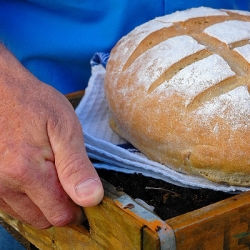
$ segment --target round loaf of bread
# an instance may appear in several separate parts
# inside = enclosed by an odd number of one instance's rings
[[[105,91],[111,114],[111,120],[110,124],[113,130],[132,144],[149,158],[177,171],[193,175],[198,175],[213,181],[239,186],[250,186],[250,96],[249,92],[250,76],[250,12],[229,10],[219,10],[203,7],[178,12],[154,19],[138,27],[120,40],[111,52],[107,67],[105,79]]]

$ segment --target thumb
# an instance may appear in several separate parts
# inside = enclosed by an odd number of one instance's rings
[[[99,204],[103,197],[104,193],[103,187],[99,177],[90,161],[85,152],[80,154],[79,153],[75,153],[71,155],[66,159],[58,165],[58,176],[62,186],[66,192],[75,203],[81,206],[86,207],[93,206]]]
[[[102,199],[104,195],[103,187],[99,177],[94,167],[90,161],[87,155],[84,145],[82,130],[80,125],[76,122],[73,126],[67,127],[63,134],[61,129],[60,132],[60,136],[56,136],[57,133],[53,133],[53,135],[50,139],[51,146],[53,150],[55,158],[55,164],[57,171],[59,180],[62,186],[65,191],[75,203],[81,206],[86,207],[97,205]]]

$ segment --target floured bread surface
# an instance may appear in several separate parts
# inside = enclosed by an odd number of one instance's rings
[[[111,113],[111,126],[115,132],[130,142],[149,158],[181,172],[194,175],[199,175],[216,182],[222,182],[231,185],[250,186],[250,97],[249,93],[250,73],[250,13],[243,11],[218,10],[203,7],[178,12],[154,19],[138,27],[120,40],[111,52],[105,79],[105,90]]]

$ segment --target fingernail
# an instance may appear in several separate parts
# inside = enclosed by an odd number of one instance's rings
[[[93,195],[94,193],[102,187],[100,182],[97,179],[93,178],[89,178],[80,183],[76,188],[76,194],[80,197],[84,197]]]

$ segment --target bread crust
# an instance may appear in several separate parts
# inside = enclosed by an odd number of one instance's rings
[[[250,97],[249,93],[250,71],[250,13],[243,11],[219,10],[203,7],[178,12],[152,20],[138,27],[120,40],[112,50],[108,64],[105,79],[105,91],[111,114],[111,126],[116,133],[130,142],[143,153],[151,159],[183,173],[202,176],[210,180],[240,186],[250,186]]]

